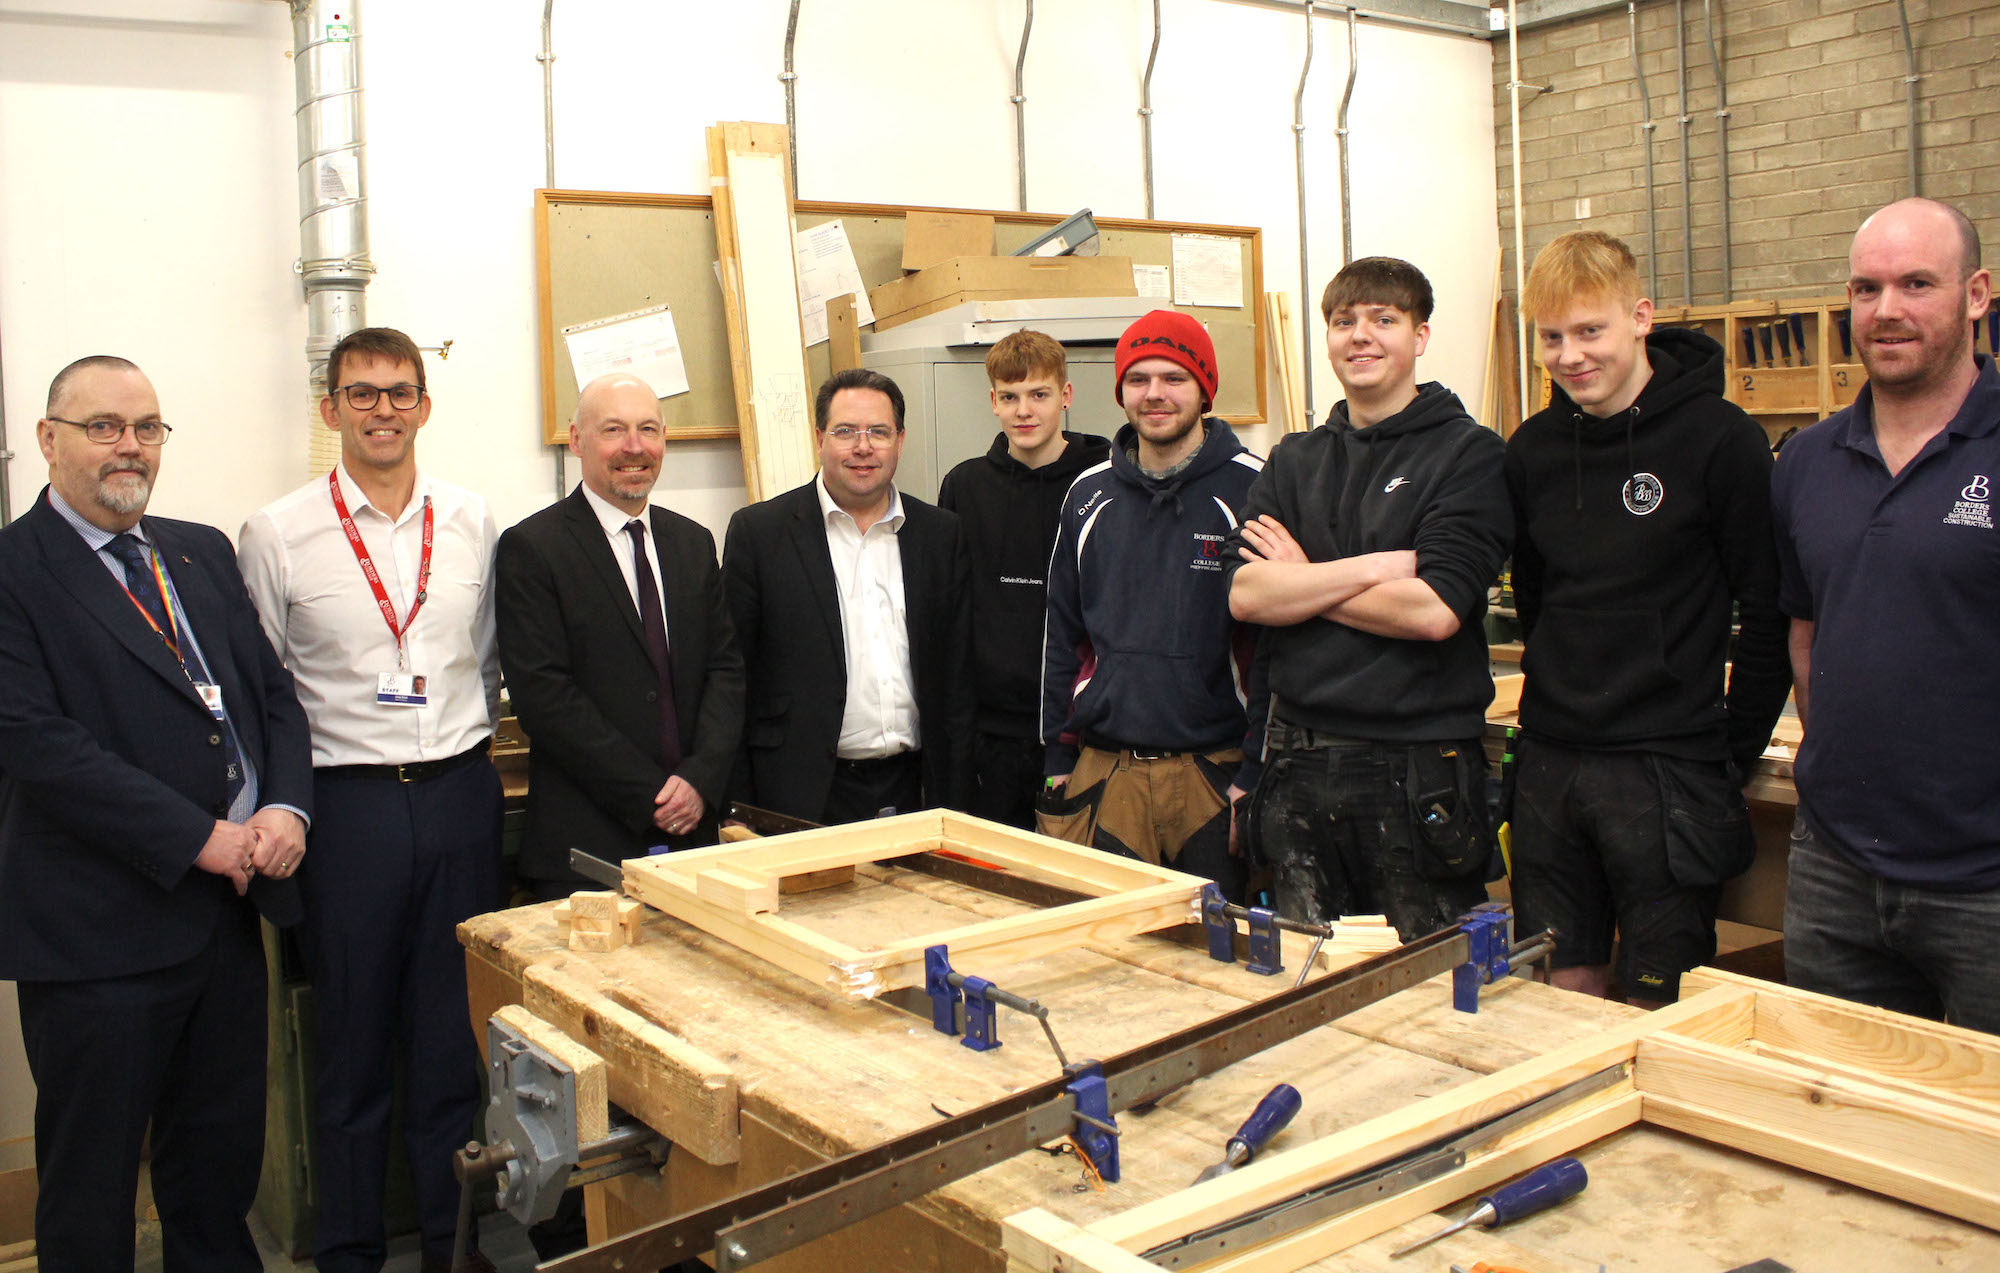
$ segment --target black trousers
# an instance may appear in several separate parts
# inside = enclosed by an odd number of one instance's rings
[[[837,760],[822,824],[830,825],[869,820],[881,815],[883,809],[893,809],[898,813],[913,812],[923,807],[922,776],[922,756],[920,751],[909,751],[891,757],[859,761]]]
[[[1029,831],[1036,830],[1036,803],[1044,788],[1044,761],[1046,750],[1038,739],[1002,736],[981,731],[974,744],[974,767],[966,811],[979,817]]]
[[[383,1210],[396,1053],[404,1059],[404,1137],[410,1154],[423,1252],[442,1259],[450,1256],[459,1191],[451,1157],[470,1138],[483,1097],[482,1069],[468,1015],[463,953],[454,934],[459,921],[497,907],[502,801],[500,782],[490,762],[483,758],[428,781],[405,783],[389,778],[316,775],[314,825],[301,873],[306,916],[302,942],[313,987],[316,1039],[314,1091],[317,1221],[315,1260],[321,1273],[376,1273],[386,1256]]]
[[[142,974],[73,982],[19,982],[18,990],[23,1041],[37,1092],[35,1127],[39,1189],[35,1218],[36,1256],[44,1273],[102,1273],[134,1267],[137,1168],[150,1119],[153,1191],[162,1226],[165,1273],[259,1273],[263,1265],[245,1221],[256,1194],[263,1153],[266,1063],[265,963],[256,914],[248,902],[227,907],[206,948],[187,962]],[[181,887],[211,884],[198,874]]]

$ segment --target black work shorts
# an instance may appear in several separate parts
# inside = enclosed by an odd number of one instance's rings
[[[1709,961],[1715,953],[1715,912],[1723,881],[1748,868],[1755,846],[1741,792],[1722,762],[1691,761],[1647,752],[1590,752],[1525,738],[1518,745],[1512,824],[1513,893],[1518,937],[1549,928],[1557,932],[1554,968],[1609,964],[1618,937],[1618,976],[1631,997],[1662,1001],[1677,999],[1680,973]]]

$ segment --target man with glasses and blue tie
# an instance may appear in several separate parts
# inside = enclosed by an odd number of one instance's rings
[[[399,330],[367,327],[343,338],[329,353],[322,419],[341,436],[341,459],[334,469],[251,516],[241,535],[239,565],[272,643],[295,677],[311,725],[316,817],[301,883],[305,912],[302,942],[312,983],[318,1049],[314,1089],[317,1225],[315,1261],[322,1273],[375,1273],[386,1259],[383,1209],[396,1052],[405,1057],[403,1130],[414,1181],[424,1270],[449,1268],[459,1192],[450,1159],[471,1135],[483,1088],[455,925],[498,904],[502,788],[488,755],[500,693],[491,579],[496,530],[483,498],[419,471],[414,443],[431,412],[420,349]]]
[[[904,439],[904,398],[895,382],[875,371],[850,368],[823,381],[814,402],[820,473],[808,484],[736,512],[726,533],[724,571],[736,634],[748,671],[748,702],[743,755],[733,788],[753,803],[802,819],[834,824],[930,806],[963,807],[976,705],[967,665],[970,642],[970,564],[957,517],[898,491],[893,482]]]
[[[153,1193],[162,1224],[165,1269],[251,1272],[263,1267],[245,1221],[259,1184],[265,1103],[265,972],[257,913],[285,925],[299,919],[295,872],[313,799],[307,724],[289,677],[260,631],[225,536],[211,527],[145,515],[169,431],[148,378],[124,358],[80,359],[55,377],[37,433],[51,482],[31,511],[0,532],[0,978],[17,980],[24,1047],[36,1087],[36,1254],[44,1271],[132,1269],[137,1170],[150,1119]]]
[[[570,496],[509,529],[498,543],[497,612],[502,659],[513,707],[532,742],[527,822],[519,873],[543,901],[597,886],[569,871],[570,847],[614,863],[662,844],[674,849],[714,843],[742,727],[744,662],[734,640],[712,534],[695,521],[649,503],[665,455],[659,396],[638,377],[614,372],[584,386],[570,424],[569,446],[580,462],[582,480]]]

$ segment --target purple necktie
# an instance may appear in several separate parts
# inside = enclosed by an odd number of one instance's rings
[[[672,775],[678,768],[683,758],[679,737],[678,717],[674,699],[672,666],[662,601],[649,564],[644,542],[647,528],[641,520],[633,519],[624,528],[632,543],[639,610],[649,652],[659,677],[660,728],[660,761],[667,774]]]

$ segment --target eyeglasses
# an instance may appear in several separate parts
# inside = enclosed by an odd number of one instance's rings
[[[865,434],[874,444],[886,444],[893,439],[897,431],[890,425],[873,425],[864,429],[849,425],[835,425],[825,431],[834,441],[843,445],[851,445]]]
[[[385,392],[392,407],[399,410],[412,409],[419,404],[425,392],[422,386],[402,382],[386,388],[358,382],[340,387],[333,392],[344,396],[349,405],[356,410],[366,411],[374,408]]]
[[[143,420],[132,424],[113,419],[95,419],[88,421],[76,421],[50,416],[51,421],[83,429],[87,438],[93,443],[108,445],[116,444],[129,428],[141,445],[158,445],[163,443],[171,432],[171,427],[161,420]]]

